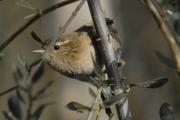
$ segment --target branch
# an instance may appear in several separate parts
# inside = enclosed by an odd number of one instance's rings
[[[95,100],[91,108],[91,112],[90,110],[87,120],[91,120],[93,116],[94,109],[95,109],[101,96],[101,94],[102,88],[101,88],[99,89],[98,90],[97,95]]]
[[[86,1],[87,0],[81,0],[80,4],[78,5],[74,11],[73,13],[72,11],[72,14],[65,24],[64,25],[62,29],[60,30],[60,34],[64,33],[67,28],[77,14],[82,7],[83,5]]]
[[[65,1],[64,1],[60,3],[58,3],[47,8],[42,10],[39,10],[41,11],[37,13],[27,22],[15,32],[6,40],[0,45],[0,51],[1,51],[7,47],[14,39],[26,29],[37,20],[43,16],[57,9],[58,8],[59,8],[72,3],[80,0],[67,0]]]
[[[119,94],[125,91],[125,86],[121,81],[120,75],[118,69],[116,61],[115,54],[111,45],[110,45],[109,41],[111,41],[111,37],[108,30],[102,10],[100,4],[99,0],[87,0],[88,2],[89,7],[94,24],[95,24],[96,30],[99,35],[101,39],[100,43],[102,51],[103,52],[101,52],[104,58],[105,65],[106,67],[107,73],[109,80],[112,80],[114,84],[114,87],[112,87],[112,92],[118,93]],[[131,119],[131,115],[129,110],[128,107],[128,102],[126,98],[125,104],[121,105],[117,105],[117,111],[120,120],[124,120]]]
[[[79,5],[78,5],[74,11],[68,19],[62,28],[60,32],[60,35],[65,31],[72,21],[75,16],[76,16],[83,4],[84,4],[86,0],[82,0]],[[29,74],[26,79],[27,79],[27,81],[31,82],[31,81],[33,77],[36,73],[42,64],[43,64],[44,60],[43,58],[35,67],[34,65],[34,70],[33,68]],[[15,86],[10,88],[9,89],[4,91],[0,93],[0,96],[2,96],[8,93],[17,89],[18,87],[19,86]],[[53,39],[46,50],[47,51],[47,49],[51,48],[54,43],[56,39]],[[45,52],[44,57],[46,53],[46,52]]]
[[[178,46],[176,41],[178,41],[177,35],[175,33],[171,25],[167,20],[166,18],[167,18],[166,14],[162,11],[154,0],[144,0],[144,2],[148,9],[151,13],[153,17],[154,17],[160,29],[167,41],[173,54],[173,56],[176,62],[176,67],[177,69],[180,68],[180,48]]]

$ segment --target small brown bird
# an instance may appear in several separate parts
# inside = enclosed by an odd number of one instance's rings
[[[101,67],[103,66],[103,62],[101,54],[99,52],[99,39],[97,35],[93,26],[83,26],[74,32],[70,34],[64,35],[57,38],[53,47],[49,49],[48,50],[47,48],[49,44],[50,44],[50,41],[45,41],[45,42],[42,46],[43,50],[36,50],[32,52],[34,52],[42,54],[44,53],[46,49],[47,49],[47,54],[46,61],[52,68],[61,73],[67,76],[71,77],[79,75],[92,75],[94,71],[95,67],[95,63]],[[118,61],[121,52],[121,48],[118,40],[116,39],[117,40],[112,42],[112,46],[114,49],[117,55],[116,56]],[[112,23],[108,25],[110,29]]]
[[[94,61],[98,61],[96,60],[99,59],[96,53],[95,54],[95,49],[89,36],[86,32],[75,32],[70,34],[62,36],[58,38],[57,39],[53,47],[49,49],[47,49],[47,55],[46,60],[49,65],[54,69],[59,72],[68,76],[78,75],[82,74],[89,75],[93,73],[94,69]],[[36,50],[32,52],[40,53],[44,53],[46,48],[47,48],[48,44],[44,44],[46,45],[43,45],[44,50]]]
[[[80,79],[78,80],[92,82],[87,79],[87,76],[95,76],[94,72],[98,64],[99,68],[103,68],[104,63],[103,62],[102,57],[100,53],[99,42],[100,38],[97,35],[93,26],[83,26],[74,32],[70,34],[64,35],[57,38],[54,45],[50,48],[48,48],[49,45],[51,41],[49,40],[43,42],[36,36],[38,42],[40,42],[42,45],[43,50],[36,50],[32,51],[34,52],[42,54],[47,50],[47,53],[45,59],[48,64],[54,69],[59,72],[65,75],[70,77]],[[107,24],[109,28],[111,36],[115,38],[113,41],[109,41],[111,44],[115,52],[117,62],[121,61],[120,57],[121,55],[121,43],[117,36],[116,37],[116,32],[112,26],[113,22],[109,19],[106,19]],[[17,89],[17,85],[1,93],[0,92],[0,96],[1,96],[12,91]]]

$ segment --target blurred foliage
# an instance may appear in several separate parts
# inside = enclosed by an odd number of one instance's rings
[[[26,73],[22,72],[22,71],[19,66],[18,68],[17,65],[13,71],[14,80],[16,81],[17,87],[15,87],[16,89],[16,95],[11,96],[8,101],[9,111],[4,111],[4,117],[8,120],[13,120],[14,118],[14,117],[20,120],[26,119],[27,120],[38,120],[46,106],[53,104],[51,103],[44,103],[39,105],[33,113],[32,111],[33,103],[40,99],[43,99],[49,96],[50,95],[48,89],[49,91],[50,86],[52,86],[53,82],[53,81],[48,82],[47,84],[34,93],[32,93],[32,89],[35,84],[39,81],[44,72],[44,65],[41,60],[37,60],[30,64],[29,65],[25,59],[24,59],[22,55],[19,54],[18,57],[18,61],[19,61],[26,71]],[[24,107],[27,106],[27,110],[22,110],[24,105]],[[12,113],[12,115],[9,114]]]
[[[174,115],[174,111],[173,107],[169,104],[167,103],[163,103],[160,108],[159,113],[161,120],[176,120]]]

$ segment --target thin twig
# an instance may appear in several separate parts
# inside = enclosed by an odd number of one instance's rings
[[[112,40],[113,41],[114,39],[110,36],[107,25],[106,26],[105,18],[103,15],[102,9],[100,5],[100,1],[98,0],[87,0],[88,2],[89,7],[94,24],[96,28],[96,30],[101,39],[100,44],[102,49],[101,54],[103,55],[107,72],[108,78],[113,81],[114,85],[115,86],[111,87],[111,91],[116,94],[119,94],[125,91],[125,86],[123,82],[119,82],[121,81],[121,77],[119,72],[118,69],[117,65],[114,51],[112,47],[109,42]],[[131,119],[131,115],[130,111],[128,107],[128,101],[126,98],[125,104],[121,105],[117,104],[119,105],[116,106],[119,119],[120,120],[129,120]]]
[[[91,120],[93,116],[94,111],[96,108],[99,102],[98,102],[101,98],[101,94],[102,88],[98,89],[97,95],[92,105],[91,110],[89,113],[87,120]]]
[[[26,29],[37,20],[43,16],[57,9],[58,8],[62,7],[66,5],[68,5],[74,2],[78,1],[80,0],[67,0],[65,1],[64,1],[60,3],[58,3],[47,8],[42,10],[39,11],[41,12],[36,12],[38,13],[34,16],[27,22],[21,27],[16,31],[6,40],[0,45],[0,51],[1,51],[9,45],[14,39]]]
[[[61,31],[60,30],[60,35],[62,35],[64,31],[65,31],[72,21],[73,19],[79,11],[83,4],[86,0],[82,0],[79,5],[78,5],[73,13],[75,14],[71,14],[71,15],[66,22],[63,27]],[[34,75],[38,70],[41,65],[42,63],[43,65],[44,59],[42,59],[40,63],[36,65],[32,71],[31,72],[27,79],[28,81],[32,81],[31,80]],[[53,46],[56,40],[57,39],[52,39],[51,42],[47,48],[43,56],[46,56],[46,54],[48,50],[49,49]]]
[[[19,87],[17,86],[13,86],[15,87],[11,87],[11,88],[0,93],[0,96],[2,96],[17,89]]]
[[[81,0],[83,1],[77,6],[77,7],[73,13],[75,14],[71,14],[71,15],[65,24],[62,29],[64,30],[59,32],[61,33],[60,34],[64,33],[62,32],[65,31],[72,21],[74,17],[75,17],[77,13],[80,9],[79,9],[79,6],[81,6],[80,8],[82,7],[82,3],[83,2],[83,4],[85,0]],[[27,77],[28,78],[26,78],[29,83],[30,84],[32,83],[30,83],[33,77],[38,70],[41,65],[43,64],[44,60],[43,58],[37,65],[33,67],[33,68]],[[18,87],[19,86],[15,86],[11,88],[1,93],[0,92],[0,96],[1,96],[11,91],[13,91],[17,89]],[[54,43],[56,39],[53,39],[51,42],[51,43],[48,47],[47,49],[51,48]],[[78,1],[76,0],[71,0],[74,1]],[[45,51],[45,53],[44,56],[46,53]]]
[[[152,15],[155,19],[160,29],[167,41],[173,54],[173,56],[176,62],[176,67],[177,69],[180,68],[180,50],[179,46],[178,46],[176,41],[178,41],[178,40],[177,36],[173,30],[171,24],[165,19],[167,18],[166,14],[162,11],[154,0],[144,0],[144,2],[146,5],[149,11],[150,11]]]
[[[60,36],[63,32],[64,33],[68,26],[72,21],[82,7],[83,5],[86,1],[87,0],[81,0],[80,4],[78,5],[70,17],[66,22],[63,27],[60,31]]]

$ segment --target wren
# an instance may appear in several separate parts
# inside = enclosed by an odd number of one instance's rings
[[[96,61],[98,56],[96,55],[94,46],[93,45],[91,39],[87,33],[85,32],[75,32],[73,33],[61,36],[56,40],[54,45],[52,48],[48,49],[47,50],[47,56],[45,59],[48,64],[54,69],[59,72],[68,76],[77,75],[83,74],[88,75],[92,74],[94,70],[94,61]],[[44,50],[36,50],[32,52],[40,53],[44,53],[47,47],[47,45],[45,45],[43,46]]]
[[[46,49],[47,49],[47,52],[46,61],[52,68],[61,73],[67,76],[86,75],[92,75],[95,69],[95,64],[100,65],[98,66],[103,67],[104,64],[102,59],[102,55],[100,54],[99,41],[100,39],[97,34],[95,30],[94,26],[82,26],[74,32],[66,35],[63,35],[57,38],[52,48],[48,49],[47,48],[48,46],[50,42],[51,41],[45,41],[45,43],[41,47],[45,49],[43,50],[36,50],[32,52],[40,53],[44,53]],[[117,40],[119,39],[116,39],[110,43],[112,46],[115,52],[117,61],[118,61],[120,57],[121,51],[120,41]],[[111,31],[112,28],[112,23],[108,24],[109,20],[106,20],[108,26]]]

